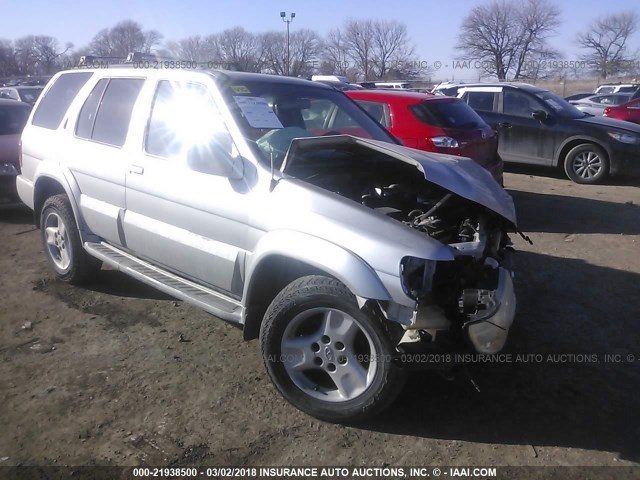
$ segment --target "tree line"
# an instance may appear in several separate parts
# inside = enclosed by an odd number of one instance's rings
[[[145,30],[137,21],[125,20],[112,27],[99,31],[87,46],[76,49],[70,44],[61,45],[56,38],[43,35],[29,35],[13,41],[0,40],[0,77],[35,75],[48,75],[77,64],[83,55],[125,58],[131,51],[188,61],[202,62],[248,72],[263,72],[283,75],[286,71],[286,35],[280,31],[252,33],[239,26],[205,36],[195,35],[176,41],[163,42],[163,34],[154,30]],[[394,20],[346,20],[343,26],[332,29],[325,39],[312,29],[295,29],[290,36],[290,76],[306,77],[316,73],[347,75],[354,80],[395,78],[415,78],[425,73],[426,68],[420,68],[406,26]]]
[[[581,48],[580,62],[561,62],[564,54],[550,44],[561,25],[561,11],[548,0],[494,0],[473,8],[464,18],[455,48],[461,60],[472,60],[481,68],[480,75],[502,79],[533,79],[573,75],[596,74],[604,79],[612,75],[639,73],[639,52],[629,49],[629,41],[638,31],[638,18],[636,12],[620,12],[598,18],[576,35],[575,44]],[[155,30],[145,30],[137,21],[125,20],[112,27],[100,30],[86,46],[78,48],[47,35],[29,35],[13,40],[0,40],[0,77],[36,75],[50,75],[61,69],[77,65],[82,55],[125,57],[133,51],[182,60],[208,63],[242,71],[271,73],[282,75],[286,72],[286,35],[282,30],[252,33],[239,26],[205,36],[195,35],[175,41],[164,41],[163,35]],[[317,73],[343,75],[354,81],[386,79],[412,79],[424,77],[434,73],[429,63],[418,58],[406,25],[394,20],[348,19],[340,26],[332,29],[323,37],[313,30],[304,28],[294,29],[290,36],[290,76],[307,77]]]

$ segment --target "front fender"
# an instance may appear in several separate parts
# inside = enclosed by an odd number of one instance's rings
[[[336,278],[347,286],[351,292],[360,297],[385,301],[392,299],[376,273],[365,261],[352,252],[332,243],[314,236],[295,231],[279,230],[265,234],[260,240],[247,262],[246,279],[243,295],[245,299],[253,286],[254,274],[258,270],[261,263],[274,255],[286,257],[306,263],[323,271]]]

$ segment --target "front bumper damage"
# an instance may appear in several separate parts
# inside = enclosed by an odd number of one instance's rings
[[[447,364],[456,363],[453,356],[444,354],[467,353],[471,352],[486,355],[501,353],[507,343],[509,332],[514,320],[516,311],[516,298],[511,270],[503,266],[496,266],[483,281],[477,285],[466,287],[457,293],[457,305],[448,307],[433,301],[433,296],[426,295],[419,299],[411,315],[406,317],[403,325],[404,333],[398,344],[399,357],[404,367],[414,370],[419,369],[441,368],[443,358]]]
[[[505,346],[510,328],[514,320],[516,309],[516,297],[510,272],[504,268],[499,268],[498,288],[493,291],[476,289],[471,291],[465,290],[463,294],[461,310],[474,309],[476,310],[466,315],[470,318],[464,323],[463,328],[464,333],[476,352],[483,354],[495,354],[500,352]]]

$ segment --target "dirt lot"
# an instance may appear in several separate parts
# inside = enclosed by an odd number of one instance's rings
[[[0,211],[0,290],[3,294],[0,310],[0,465],[139,465],[292,465],[640,465],[640,182],[618,180],[606,186],[582,187],[546,171],[518,170],[506,175],[506,184],[515,199],[521,227],[534,241],[533,247],[516,237],[516,281],[519,309],[512,335],[512,353],[543,355],[545,359],[470,367],[480,393],[463,374],[450,381],[433,373],[413,373],[400,399],[385,415],[365,425],[350,427],[321,423],[297,411],[280,397],[263,371],[258,342],[243,343],[240,330],[117,273],[103,269],[97,281],[81,289],[54,281],[47,268],[38,231],[31,226],[29,212]],[[556,362],[547,361],[547,354],[597,354],[595,362],[579,357],[558,357]],[[604,354],[620,354],[619,362],[605,360]]]

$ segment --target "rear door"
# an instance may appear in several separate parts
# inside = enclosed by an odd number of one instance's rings
[[[120,245],[124,242],[120,224],[125,206],[125,185],[126,173],[129,163],[125,146],[133,108],[144,83],[144,78],[103,78],[96,83],[81,107],[74,129],[74,136],[69,147],[68,166],[80,189],[80,209],[91,232],[112,243]]]

